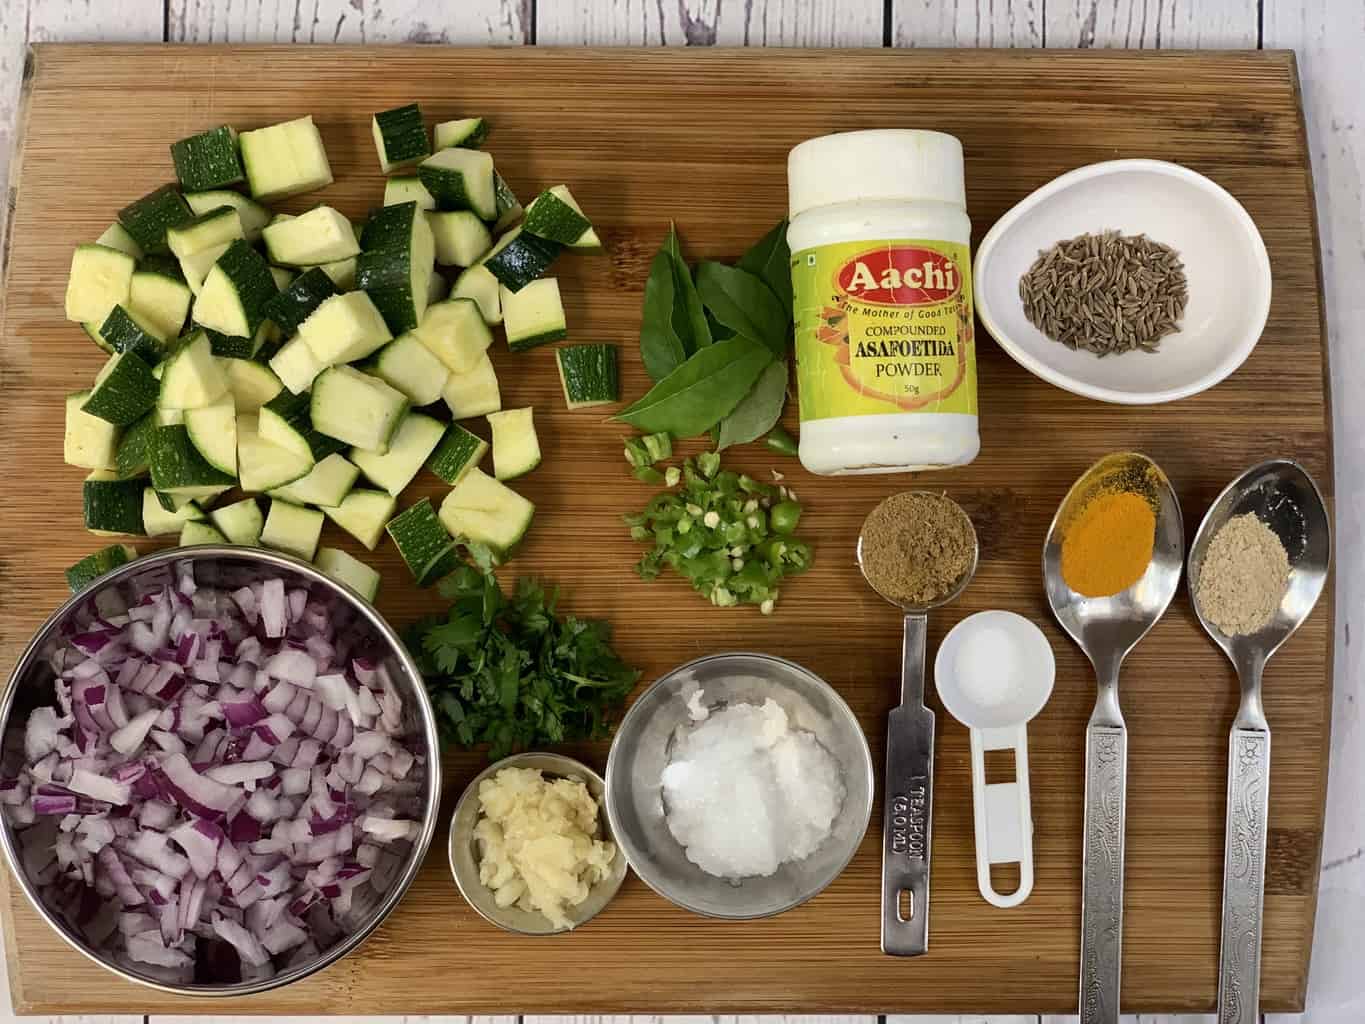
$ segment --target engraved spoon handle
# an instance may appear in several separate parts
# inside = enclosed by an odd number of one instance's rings
[[[1233,727],[1230,737],[1218,1010],[1219,1024],[1256,1024],[1259,1020],[1259,983],[1270,764],[1270,733],[1268,728]]]
[[[1080,1024],[1118,1024],[1121,968],[1127,745],[1126,727],[1121,724],[1093,723],[1087,728],[1080,987]]]

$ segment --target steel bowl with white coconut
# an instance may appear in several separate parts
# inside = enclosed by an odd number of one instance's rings
[[[0,773],[1,843],[21,886],[43,916],[78,950],[126,978],[179,993],[229,995],[262,991],[306,976],[352,949],[381,922],[414,877],[433,830],[440,779],[433,719],[418,674],[395,634],[369,604],[300,561],[258,550],[201,547],[149,556],[116,570],[70,600],[48,620],[20,660],[4,700]]]

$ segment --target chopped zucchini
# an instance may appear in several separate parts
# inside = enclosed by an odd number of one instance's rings
[[[166,239],[169,250],[180,262],[182,273],[186,268],[186,261],[201,253],[245,237],[240,218],[235,208],[225,205],[193,217],[182,224],[168,229]],[[203,275],[197,274],[201,281]]]
[[[116,305],[100,327],[100,334],[113,352],[135,354],[150,366],[159,363],[166,353],[166,335],[145,317],[121,305]]]
[[[419,209],[426,211],[435,210],[435,200],[428,191],[416,174],[396,175],[387,179],[384,194],[384,205],[396,205],[411,201],[416,202]]]
[[[358,263],[358,257],[353,257],[322,265],[318,268],[331,280],[337,290],[343,292],[353,290],[356,286]]]
[[[541,451],[534,425],[532,406],[493,413],[487,416],[491,430],[494,473],[496,479],[503,481],[522,476],[537,467],[541,461]]]
[[[267,366],[254,361],[237,359],[218,360],[226,378],[229,392],[232,396],[238,413],[253,413],[279,393],[283,386],[277,375]]]
[[[423,184],[435,200],[437,209],[447,210],[470,209],[483,219],[491,222],[498,218],[493,159],[489,154],[476,150],[460,148],[449,148],[440,150],[420,163],[416,171]]]
[[[392,332],[401,333],[417,326],[425,313],[430,275],[434,266],[434,242],[426,214],[413,202],[382,207],[373,214],[365,227],[361,242],[364,252],[357,258],[356,285],[370,296]]]
[[[65,298],[65,315],[67,320],[102,324],[116,305],[127,305],[130,300],[131,281],[136,265],[133,257],[117,249],[92,244],[77,246],[73,254]]]
[[[133,238],[119,222],[115,221],[97,238],[95,244],[115,249],[125,253],[137,260],[141,260],[144,254],[141,248]]]
[[[211,351],[216,358],[244,361],[256,360],[260,357],[260,353],[278,339],[278,328],[268,320],[262,320],[253,337],[232,337],[207,328],[201,328],[209,338]]]
[[[98,417],[118,426],[128,426],[150,411],[156,404],[159,387],[147,363],[134,353],[117,353],[108,360],[96,378],[89,396],[82,408],[83,412]]]
[[[218,189],[244,181],[245,175],[238,152],[237,135],[232,127],[223,125],[170,144],[170,150],[180,184],[187,191]]]
[[[312,461],[317,461],[342,450],[345,446],[342,442],[320,433],[312,425],[310,414],[310,398],[307,394],[297,395],[284,391],[259,409],[258,432],[263,440],[276,444]]]
[[[112,346],[100,333],[101,324],[92,322],[84,322],[81,326],[87,337],[99,347],[103,351],[110,355],[114,354]]]
[[[333,178],[320,134],[310,115],[295,120],[239,134],[239,143],[243,164],[252,197],[262,203],[310,191],[332,183]]]
[[[128,311],[136,317],[141,316],[163,340],[178,336],[187,319],[193,297],[192,291],[182,277],[172,278],[158,271],[139,269],[131,276]]]
[[[332,507],[339,505],[354,486],[360,474],[359,469],[339,453],[333,453],[318,461],[307,475],[268,492],[271,497],[277,497],[296,504]]]
[[[218,360],[214,358],[210,339],[203,330],[196,330],[181,339],[164,361],[157,404],[162,409],[191,409],[211,404],[224,396],[228,390],[228,383]]]
[[[83,558],[65,570],[65,575],[70,591],[74,594],[84,589],[100,577],[137,557],[137,550],[126,544],[115,544],[102,549]]]
[[[237,447],[235,406],[231,394],[225,394],[221,399],[209,405],[185,411],[184,426],[193,445],[211,466],[235,478],[237,473]]]
[[[167,233],[169,229],[182,225],[193,219],[194,215],[180,191],[171,185],[164,185],[120,210],[118,214],[119,222],[146,255],[167,251]]]
[[[211,521],[230,543],[247,546],[255,546],[261,543],[264,520],[258,503],[254,498],[248,497],[213,511],[209,515]]]
[[[349,220],[333,208],[326,206],[319,206],[299,216],[270,223],[263,231],[263,238],[269,258],[276,263],[298,266],[314,266],[354,257],[360,253],[360,248]]]
[[[601,247],[599,238],[566,185],[556,185],[541,193],[525,210],[524,228],[527,233],[573,248],[584,249],[597,249]]]
[[[451,292],[451,298],[468,298],[475,301],[485,322],[490,325],[501,323],[503,319],[500,297],[501,286],[498,280],[485,266],[480,263],[466,269],[458,275]]]
[[[279,350],[269,361],[269,367],[288,390],[296,394],[303,394],[309,390],[317,376],[327,367],[316,358],[303,336],[297,335]]]
[[[165,509],[154,487],[147,487],[143,490],[142,511],[145,534],[149,536],[162,536],[180,533],[185,523],[192,521],[202,521],[205,517],[203,510],[192,500],[186,499],[177,510]]]
[[[193,308],[193,317],[196,323],[230,336],[253,336],[265,316],[265,307],[278,292],[268,265],[262,256],[242,238],[231,243],[209,272]]]
[[[246,492],[266,492],[286,485],[307,476],[312,467],[311,461],[261,438],[258,429],[258,416],[250,414],[237,416],[238,461],[240,486]]]
[[[366,358],[393,338],[379,307],[367,292],[358,291],[333,295],[323,300],[299,326],[296,340],[302,340],[308,347],[317,363],[324,367]]]
[[[619,401],[619,369],[617,347],[605,344],[585,344],[560,347],[555,350],[561,383],[568,408],[572,410],[604,405]]]
[[[454,419],[459,420],[498,411],[502,407],[498,382],[491,360],[485,355],[468,373],[451,375],[447,382],[442,395]]]
[[[459,565],[457,542],[443,525],[429,499],[425,497],[388,522],[385,528],[397,546],[401,555],[419,586],[424,587],[447,575]]]
[[[444,482],[452,486],[458,483],[469,470],[477,466],[489,448],[488,443],[459,424],[452,423],[427,463],[427,467]]]
[[[367,601],[373,603],[377,593],[381,578],[376,570],[340,549],[324,547],[318,550],[313,564],[322,572],[349,587]]]
[[[309,561],[315,556],[324,520],[323,512],[276,499],[272,499],[259,540],[265,546],[288,553]]]
[[[450,289],[450,285],[441,273],[434,268],[428,282],[427,298],[428,306],[442,300],[448,296]]]
[[[493,231],[502,232],[515,223],[522,215],[524,210],[513,190],[496,170],[494,174],[495,184],[495,197],[497,218],[493,225]]]
[[[385,492],[361,488],[357,488],[349,492],[338,506],[322,508],[326,516],[355,538],[369,550],[374,550],[383,535],[386,524],[393,515],[397,500]]]
[[[84,411],[83,407],[92,394],[88,390],[69,394],[65,400],[64,461],[67,465],[94,470],[114,471],[118,464],[117,453],[121,444],[119,427],[107,420]]]
[[[145,533],[142,514],[142,494],[144,486],[140,480],[119,480],[111,473],[96,470],[87,476],[83,485],[83,510],[85,527],[91,532],[100,535],[115,535],[120,534],[141,535]]]
[[[454,147],[477,149],[487,137],[488,128],[486,122],[482,117],[467,117],[437,124],[434,130],[435,148],[439,150]]]
[[[219,259],[227,250],[231,243],[225,242],[204,249],[180,260],[179,265],[186,283],[196,298],[200,295],[205,279]]]
[[[270,221],[272,214],[268,209],[242,193],[230,190],[211,190],[199,192],[186,192],[184,198],[196,215],[205,213],[222,206],[230,206],[237,210],[244,237],[254,243],[261,238],[263,228]]]
[[[498,561],[507,559],[526,533],[534,515],[534,506],[530,501],[477,468],[471,468],[443,501],[440,510],[440,520],[454,536],[489,547]]]
[[[466,298],[453,298],[432,306],[414,333],[418,340],[454,374],[464,374],[473,369],[485,355],[493,340],[493,334],[483,319],[475,302]]]
[[[394,433],[386,453],[379,454],[361,449],[353,449],[350,454],[351,461],[358,466],[369,480],[397,498],[418,473],[445,433],[447,424],[421,413],[409,412],[403,419]]]
[[[266,316],[279,327],[286,337],[291,337],[322,302],[338,293],[337,289],[326,273],[319,267],[313,267],[303,272],[272,298],[266,307]]]
[[[197,498],[180,495],[173,495],[153,490],[158,503],[165,512],[180,513],[192,506],[197,508],[201,511],[209,505],[217,495],[225,492],[231,488],[224,486],[215,492],[206,494]],[[205,515],[190,518],[205,519]]]
[[[223,545],[228,543],[228,539],[214,526],[206,522],[194,520],[185,523],[182,527],[178,546],[210,545]]]
[[[411,165],[430,154],[431,150],[419,105],[414,102],[404,106],[377,113],[372,117],[372,133],[383,173],[388,174],[394,170]]]
[[[142,417],[122,432],[115,455],[114,470],[120,478],[129,478],[143,475],[149,472],[151,447],[156,429],[161,423],[155,409]]]
[[[504,285],[501,292],[501,303],[508,346],[511,351],[518,352],[567,337],[567,324],[557,278],[542,278],[528,284],[519,291],[511,292]]]
[[[431,211],[426,214],[434,240],[436,263],[446,266],[470,267],[492,246],[492,238],[486,225],[473,211],[463,210],[449,211]]]
[[[423,344],[414,332],[408,332],[383,347],[375,356],[371,369],[376,375],[407,396],[413,406],[424,406],[439,400],[450,373],[444,363]]]
[[[180,497],[199,498],[210,492],[217,494],[220,488],[233,485],[235,478],[207,461],[191,440],[187,425],[159,426],[153,436],[149,455],[152,485],[159,492]],[[139,483],[139,503],[141,498]]]
[[[559,243],[540,238],[526,233],[522,225],[518,225],[503,235],[492,250],[479,261],[510,291],[515,293],[542,276],[562,249]]]
[[[311,414],[314,427],[321,432],[355,447],[382,453],[388,450],[389,441],[409,406],[407,397],[380,379],[346,366],[337,366],[323,371],[314,383],[311,394]]]

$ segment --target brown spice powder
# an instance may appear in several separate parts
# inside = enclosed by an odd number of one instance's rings
[[[959,505],[945,496],[923,492],[905,492],[888,497],[869,513],[861,531],[860,558],[865,575],[878,593],[900,604],[922,607],[950,593],[971,568],[976,544],[971,520]]]
[[[1200,569],[1196,598],[1200,610],[1209,621],[1227,636],[1240,636],[1255,633],[1269,623],[1286,590],[1290,569],[1287,553],[1277,534],[1252,512],[1230,518],[1212,537]]]

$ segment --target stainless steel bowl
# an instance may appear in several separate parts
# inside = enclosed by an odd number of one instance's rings
[[[613,742],[606,771],[607,811],[613,832],[634,871],[656,892],[684,908],[709,917],[742,920],[776,915],[811,899],[831,883],[848,864],[868,830],[874,790],[872,758],[863,731],[847,704],[829,684],[794,662],[758,653],[727,653],[701,658],[673,670],[650,686],[628,711]],[[660,779],[677,729],[690,723],[686,701],[700,687],[707,707],[740,702],[759,704],[770,697],[784,709],[794,727],[809,731],[832,753],[841,766],[847,794],[830,837],[806,859],[782,865],[773,876],[746,878],[737,882],[710,875],[691,862],[667,826]]]
[[[499,907],[491,891],[479,880],[478,853],[473,833],[481,812],[478,796],[478,784],[505,768],[539,769],[546,777],[575,779],[583,782],[598,805],[598,838],[615,841],[603,809],[605,793],[604,782],[598,774],[574,759],[558,754],[529,752],[510,756],[486,768],[464,790],[451,821],[448,853],[453,876],[464,898],[486,920],[508,931],[526,935],[552,935],[571,930],[556,926],[540,913],[523,910],[515,906]],[[627,873],[626,858],[619,845],[610,875],[592,887],[585,902],[566,911],[574,929],[595,917],[617,893]]]
[[[389,653],[385,665],[403,696],[405,733],[414,738],[424,760],[412,769],[422,789],[421,834],[402,853],[404,861],[383,890],[376,893],[377,903],[350,934],[312,960],[282,969],[271,978],[227,984],[184,984],[165,981],[126,962],[117,962],[95,949],[69,925],[58,910],[46,904],[24,870],[14,830],[6,820],[0,830],[0,840],[10,871],[36,910],[75,950],[121,977],[169,993],[194,996],[226,996],[247,995],[278,988],[315,973],[352,951],[386,919],[416,875],[434,832],[440,788],[439,746],[434,717],[417,669],[396,633],[373,607],[347,588],[294,557],[252,548],[209,545],[163,551],[140,558],[108,574],[58,608],[41,627],[17,663],[0,704],[0,749],[11,750],[12,730],[22,731],[31,710],[55,702],[49,655],[60,641],[62,625],[81,607],[111,589],[176,562],[192,561],[199,585],[239,584],[266,574],[284,576],[310,588],[322,590],[357,610],[361,621]]]

